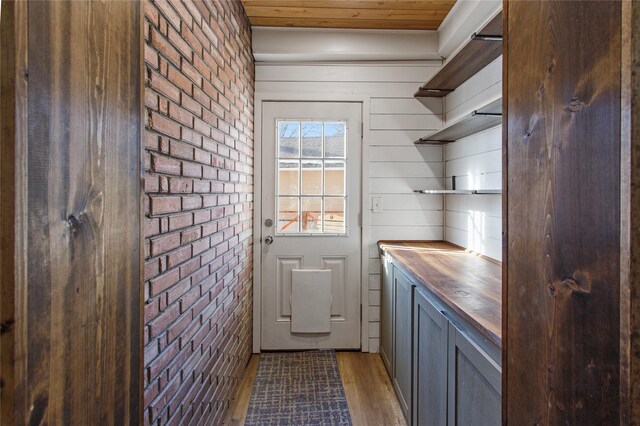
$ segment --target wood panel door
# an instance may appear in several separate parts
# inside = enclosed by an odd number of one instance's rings
[[[553,2],[537,1],[515,1],[505,3],[504,157],[506,238],[504,246],[504,298],[505,350],[503,363],[505,382],[504,412],[506,424],[618,424],[620,420],[620,337],[621,125],[621,88],[622,2],[596,1]]]
[[[132,425],[141,423],[142,318],[141,313],[141,97],[141,3],[124,1],[108,2],[2,2],[1,37],[2,62],[1,85],[2,150],[0,156],[2,178],[0,182],[2,258],[0,275],[2,330],[0,424]]]

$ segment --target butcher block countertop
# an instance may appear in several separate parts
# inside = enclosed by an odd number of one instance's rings
[[[453,310],[489,339],[500,347],[502,346],[501,328],[501,264],[469,252],[455,245],[445,242],[389,241],[380,241],[378,245],[382,251],[390,255],[397,266],[427,288]]]

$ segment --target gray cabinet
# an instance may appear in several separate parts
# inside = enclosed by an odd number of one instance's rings
[[[413,297],[413,285],[401,270],[394,268],[393,276],[394,282],[393,290],[394,308],[393,335],[393,384],[401,406],[407,420],[410,422],[411,414],[412,368],[412,319]]]
[[[380,353],[384,364],[390,376],[393,376],[393,326],[394,314],[393,309],[394,305],[393,294],[393,265],[389,256],[381,256],[382,266],[381,296],[380,329]]]
[[[412,425],[418,425],[441,426],[446,424],[447,414],[447,380],[448,335],[449,321],[417,288],[414,293],[413,330],[414,337],[413,342],[413,416]]]
[[[466,334],[450,323],[449,327],[448,392],[449,399],[448,410],[448,425],[478,425],[489,426],[501,424],[501,368],[493,358]]]
[[[380,350],[383,361],[389,373],[401,407],[409,424],[421,426],[426,425],[434,426],[501,425],[501,349],[467,322],[461,316],[423,285],[419,284],[388,256],[382,255],[381,308],[381,331]]]

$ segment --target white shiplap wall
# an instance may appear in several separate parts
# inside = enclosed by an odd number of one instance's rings
[[[368,203],[362,208],[369,211],[369,278],[368,316],[369,352],[379,352],[380,286],[380,264],[376,244],[379,239],[443,239],[443,197],[413,194],[414,189],[441,188],[443,175],[443,148],[438,146],[415,147],[413,141],[442,126],[442,99],[432,98],[421,102],[413,98],[413,93],[441,67],[440,61],[414,63],[343,63],[294,64],[256,63],[256,96],[268,94],[271,99],[278,99],[278,94],[290,96],[292,92],[307,95],[316,93],[342,95],[358,94],[370,97],[369,138],[362,142],[369,147],[368,172],[369,190]],[[372,209],[374,197],[382,203],[382,211],[374,213]]]
[[[501,212],[501,195],[447,195],[445,201],[445,240],[470,249],[497,260],[501,260],[501,237],[502,233]],[[458,189],[500,189],[502,185],[502,140],[501,125],[446,145],[444,153],[446,182],[451,186],[451,177],[456,175],[456,185]],[[446,121],[454,121],[487,103],[502,97],[502,58],[501,56],[445,98],[445,111]]]

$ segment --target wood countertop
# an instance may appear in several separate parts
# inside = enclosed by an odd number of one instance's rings
[[[501,264],[467,251],[455,245],[445,242],[391,241],[380,241],[378,245],[382,251],[390,255],[399,267],[413,277],[437,296],[447,305],[489,339],[500,347],[502,346],[501,303],[502,299]]]

